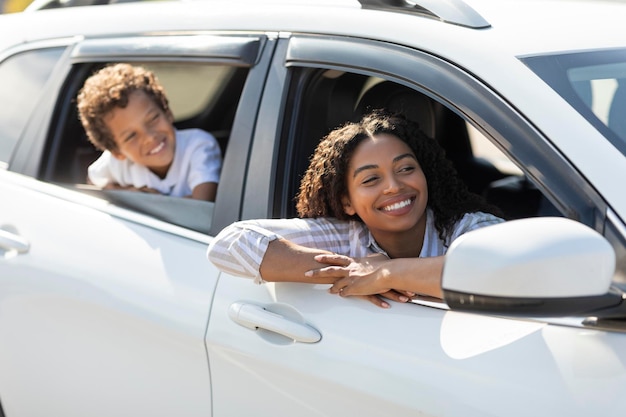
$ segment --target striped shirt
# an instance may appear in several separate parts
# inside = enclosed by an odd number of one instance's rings
[[[315,248],[355,258],[363,257],[378,253],[386,254],[384,250],[377,244],[367,227],[360,221],[344,221],[331,218],[294,218],[290,219],[276,219],[248,220],[236,222],[222,230],[210,243],[207,253],[209,259],[221,270],[233,275],[253,278],[257,284],[264,282],[259,273],[260,265],[269,244],[273,240],[281,238],[306,247]],[[427,209],[427,220],[423,245],[419,257],[430,257],[444,255],[449,245],[459,236],[469,231],[505,221],[493,215],[481,212],[467,213],[456,223],[447,243],[441,240],[434,225],[434,217],[431,211]]]

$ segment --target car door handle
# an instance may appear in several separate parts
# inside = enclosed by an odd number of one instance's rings
[[[18,253],[24,253],[29,251],[30,245],[28,241],[23,238],[19,236],[4,230],[0,229],[0,249],[7,251],[15,251]]]
[[[258,329],[262,329],[277,333],[298,342],[311,343],[318,342],[321,338],[321,334],[315,329],[305,323],[298,322],[284,316],[275,312],[270,311],[258,305],[240,302],[234,302],[229,309],[229,315],[232,320],[243,326],[254,330]]]

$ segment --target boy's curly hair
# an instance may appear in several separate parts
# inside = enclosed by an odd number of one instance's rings
[[[104,120],[105,116],[116,107],[125,108],[128,104],[129,95],[135,91],[143,91],[158,105],[163,112],[170,114],[169,104],[164,89],[157,79],[154,73],[140,66],[135,66],[125,63],[119,63],[106,66],[91,76],[86,80],[77,97],[79,117],[90,141],[95,147],[101,150],[117,150],[117,145]]]
[[[480,196],[470,192],[458,176],[452,162],[446,158],[444,151],[436,141],[426,136],[416,123],[411,121],[401,114],[388,112],[379,109],[367,114],[358,122],[351,122],[330,132],[318,145],[312,157],[308,168],[301,182],[296,205],[299,216],[303,218],[332,217],[342,220],[354,220],[363,221],[357,216],[350,216],[345,213],[341,199],[348,194],[346,177],[349,162],[357,146],[365,139],[381,134],[391,134],[404,141],[415,154],[427,180],[428,196],[427,206],[433,211],[435,218],[435,226],[441,239],[446,242],[453,226],[466,213],[481,211],[501,216],[499,209],[489,204]]]

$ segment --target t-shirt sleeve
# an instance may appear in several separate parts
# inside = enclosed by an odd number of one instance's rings
[[[208,182],[219,183],[220,175],[222,164],[222,159],[220,147],[215,137],[206,131],[198,130],[195,134],[190,162],[191,165],[189,173],[188,182],[190,189],[193,190],[197,185]]]
[[[101,156],[88,167],[88,178],[91,183],[96,186],[102,188],[108,184],[116,182],[111,170],[110,167],[112,156],[109,151],[105,151]]]

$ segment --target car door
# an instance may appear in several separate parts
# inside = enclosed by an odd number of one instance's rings
[[[580,329],[580,320],[571,326],[529,318],[507,318],[450,311],[444,303],[417,296],[412,303],[397,304],[386,311],[359,299],[344,299],[327,293],[327,285],[288,283],[254,284],[249,280],[222,273],[218,282],[207,334],[207,344],[214,383],[214,415],[378,416],[382,415],[467,416],[504,415],[590,415],[599,403],[617,405],[621,401],[614,387],[623,386],[625,338],[618,333]],[[418,51],[392,45],[337,37],[285,35],[278,47],[271,80],[266,87],[259,119],[252,156],[244,197],[243,218],[294,216],[293,197],[311,151],[323,133],[354,116],[359,102],[372,85],[385,81],[414,90],[464,123],[480,127],[482,133],[511,152],[524,174],[536,184],[552,215],[572,216],[599,230],[606,207],[584,180],[524,119],[480,82],[444,61]],[[536,177],[524,167],[532,166],[546,175]]]
[[[67,41],[61,61],[54,64],[49,79],[41,82],[42,99],[37,101],[29,122],[18,133],[5,168],[0,172],[0,279],[0,400],[6,416],[62,415],[67,416],[212,416],[212,390],[210,372],[204,340],[218,272],[206,259],[206,248],[214,232],[238,217],[245,163],[252,131],[247,123],[237,124],[233,119],[254,120],[258,105],[259,81],[265,79],[268,59],[260,57],[260,50],[271,56],[271,47],[261,48],[261,37],[192,35],[188,31],[182,36],[143,37],[139,35]],[[235,69],[225,85],[241,89],[228,91],[218,84],[214,97],[226,97],[234,110],[224,136],[225,150],[221,186],[215,203],[196,204],[191,200],[135,193],[130,198],[138,207],[82,184],[75,184],[69,170],[78,161],[67,157],[82,154],[80,130],[77,126],[73,98],[92,68],[105,62],[139,62],[161,69],[187,69],[201,75],[216,66]],[[212,123],[203,106],[196,111],[201,116],[181,118],[179,128],[196,122]],[[212,78],[197,77],[195,90],[205,91]],[[176,92],[171,90],[172,107],[177,114]],[[191,97],[181,101],[189,107]],[[29,45],[35,52],[42,45]]]
[[[139,216],[133,220],[100,210],[107,202],[98,199],[71,195],[64,190],[9,172],[2,171],[0,190],[7,204],[2,209],[1,306],[2,404],[7,415],[135,415],[147,412],[153,415],[171,415],[184,409],[187,415],[209,415],[211,407],[210,384],[206,353],[202,343],[217,272],[203,260],[207,238],[182,231],[171,233]]]

